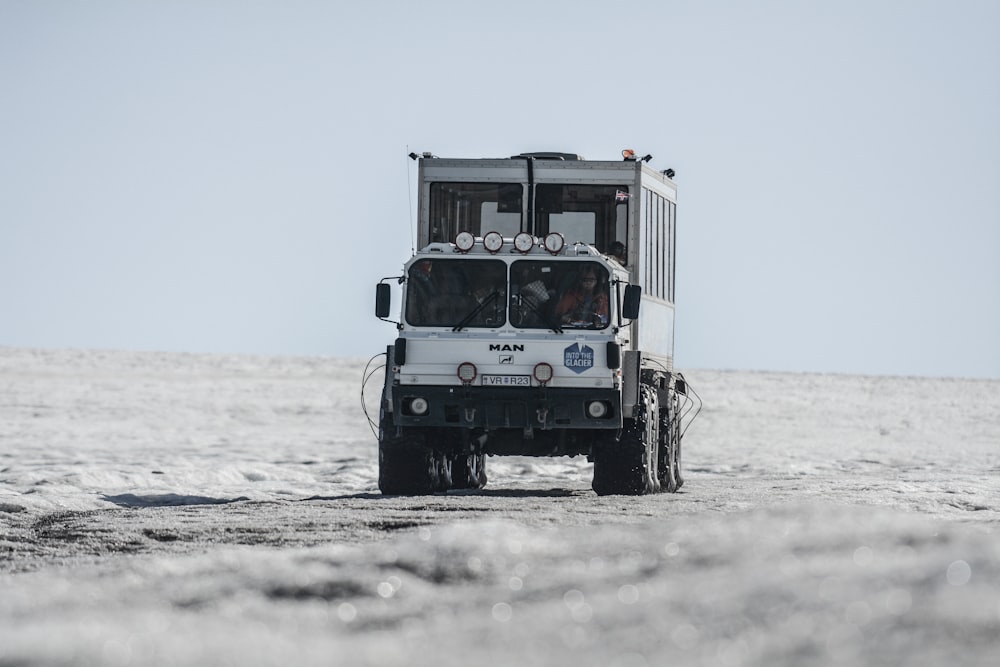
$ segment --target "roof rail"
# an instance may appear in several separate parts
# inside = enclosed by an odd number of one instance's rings
[[[543,160],[581,161],[585,159],[581,155],[557,152],[530,152],[513,156],[509,159],[527,159],[527,158]]]

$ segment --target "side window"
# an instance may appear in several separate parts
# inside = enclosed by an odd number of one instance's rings
[[[669,283],[668,298],[672,303],[675,298],[676,258],[676,203],[668,201],[669,219],[669,233],[668,258],[667,256],[669,275]]]
[[[643,189],[642,218],[644,248],[643,263],[644,291],[648,294],[667,301],[673,301],[674,252],[675,246],[675,204],[652,190]]]

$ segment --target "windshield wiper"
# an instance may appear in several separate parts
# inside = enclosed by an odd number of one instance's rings
[[[527,304],[531,311],[538,315],[541,320],[555,333],[564,333],[558,322],[554,321],[531,297],[521,294],[520,298],[522,302]]]
[[[495,290],[482,301],[457,324],[452,329],[453,332],[459,332],[475,319],[484,309],[498,298],[500,294],[500,290]]]

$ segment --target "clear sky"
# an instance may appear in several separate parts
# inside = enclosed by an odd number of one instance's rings
[[[1000,3],[995,0],[840,0],[836,2],[727,0],[424,2],[222,1],[0,0],[0,345],[351,356],[373,355],[394,339],[394,328],[373,318],[374,285],[382,276],[397,275],[411,248],[412,149],[450,157],[501,157],[538,150],[574,152],[591,159],[619,159],[623,147],[654,155],[652,167],[676,169],[679,189],[677,363],[680,368],[719,368],[1000,378]]]

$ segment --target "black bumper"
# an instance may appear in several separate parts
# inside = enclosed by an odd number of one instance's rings
[[[407,386],[397,385],[392,387],[394,422],[400,426],[475,428],[489,430],[510,428],[547,430],[554,429],[619,429],[622,424],[620,392],[614,389],[576,389],[535,387],[517,388],[511,387],[497,388],[481,387]],[[607,414],[594,419],[587,413],[587,405],[594,401],[605,403]],[[413,399],[420,397],[429,402],[426,414],[416,415],[412,407]]]

